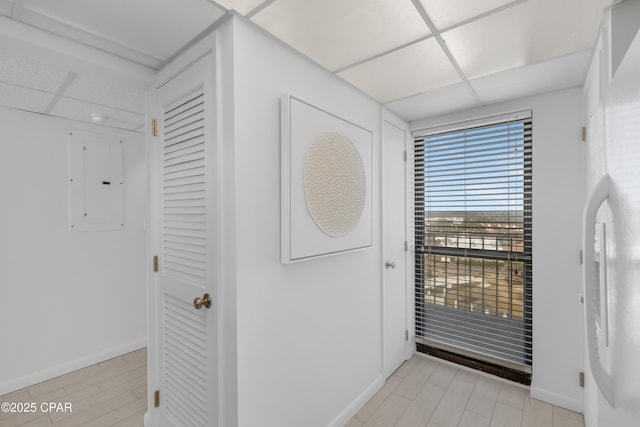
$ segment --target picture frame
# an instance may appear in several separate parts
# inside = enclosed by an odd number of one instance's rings
[[[287,93],[281,100],[281,262],[286,264],[355,251],[371,247],[373,232],[373,179],[373,135],[372,131]]]

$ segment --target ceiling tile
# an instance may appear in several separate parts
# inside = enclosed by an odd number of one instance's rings
[[[430,117],[467,109],[477,106],[475,99],[467,87],[464,83],[458,83],[446,87],[434,89],[434,90],[385,104],[387,108],[391,110],[408,122]]]
[[[476,16],[482,14],[509,3],[513,2],[513,0],[420,0],[420,2],[431,19],[439,30],[446,28]]]
[[[455,70],[433,37],[426,40],[377,58],[341,72],[338,75],[370,95],[382,103],[427,91],[437,87],[451,84],[460,80]]]
[[[443,33],[443,37],[448,47],[466,75],[470,79],[546,60],[577,51],[592,48],[597,33],[601,10],[596,7],[584,7],[584,0],[565,0],[561,2],[545,0],[530,0],[479,20]]]
[[[139,113],[143,113],[145,105],[145,91],[150,85],[152,81],[135,77],[52,52],[24,42],[6,37],[0,36],[0,81],[34,89],[52,94],[56,93],[61,89],[70,73],[75,76],[65,90],[64,95],[71,98],[123,110]]]
[[[576,86],[580,86],[584,83],[592,52],[591,50],[586,50],[557,58],[552,60],[513,69],[472,80],[471,84],[483,104],[489,104],[533,95]]]
[[[137,129],[144,124],[144,114],[139,114],[107,107],[101,105],[93,104],[64,97],[61,97],[49,114],[51,115],[84,122],[92,122],[90,115],[92,113],[97,113],[105,115],[112,119],[108,122],[104,123],[104,125],[126,129],[133,130]]]
[[[167,59],[223,15],[225,11],[207,1],[199,0],[166,1],[148,0],[112,0],[108,1],[96,0],[30,0],[25,3],[25,8],[117,43],[163,60]]]
[[[256,8],[258,6],[265,2],[265,0],[214,0],[219,4],[224,7],[230,10],[232,9],[244,15]]]
[[[10,44],[10,40],[0,36],[0,81],[8,83],[53,93],[57,91],[66,78],[69,70],[54,65],[47,61],[40,60],[36,57],[23,55],[16,51]]]
[[[277,0],[254,16],[252,20],[285,42],[330,70],[336,70],[374,56],[428,35],[429,31],[424,22],[410,1],[384,0]]]
[[[124,79],[108,78],[102,78],[93,74],[83,73],[78,75],[64,93],[66,97],[112,107],[141,114],[145,113],[145,94],[146,86],[130,81]]]
[[[43,112],[53,98],[53,95],[45,93],[41,91],[31,89],[0,82],[0,105],[6,107],[29,111],[39,112]]]

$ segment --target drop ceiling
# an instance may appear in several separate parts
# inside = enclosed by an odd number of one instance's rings
[[[134,130],[143,129],[145,91],[157,70],[186,44],[232,9],[388,107],[407,121],[583,84],[603,9],[612,5],[612,0],[217,0],[0,0],[0,105],[88,122],[92,112],[111,117],[109,125]]]

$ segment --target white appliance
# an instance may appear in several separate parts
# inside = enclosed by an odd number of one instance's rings
[[[584,213],[584,290],[586,346],[586,376],[583,408],[587,427],[630,427],[640,425],[640,33],[640,0],[629,0],[615,6],[605,14],[602,29],[585,89],[587,101],[588,143],[587,175],[589,194]]]

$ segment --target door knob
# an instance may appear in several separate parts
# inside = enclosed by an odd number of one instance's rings
[[[395,262],[394,262],[387,260],[385,264],[385,268],[388,269],[395,269],[396,265]]]
[[[206,292],[201,299],[200,297],[195,298],[193,304],[196,309],[200,309],[204,306],[206,309],[210,308],[212,304],[212,300],[210,295]]]

